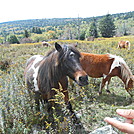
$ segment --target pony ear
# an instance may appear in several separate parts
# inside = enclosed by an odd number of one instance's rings
[[[62,49],[61,45],[59,45],[56,41],[55,46],[56,49],[59,53]]]

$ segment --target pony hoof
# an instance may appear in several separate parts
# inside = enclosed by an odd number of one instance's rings
[[[102,92],[99,92],[99,95],[102,95]]]
[[[107,93],[111,93],[108,89],[107,91],[106,89]]]

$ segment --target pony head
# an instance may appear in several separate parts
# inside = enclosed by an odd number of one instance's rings
[[[133,76],[129,79],[126,89],[132,97],[133,95],[134,97],[134,75],[131,75]]]
[[[58,56],[57,65],[58,66],[60,67],[62,72],[64,71],[65,75],[69,76],[71,79],[75,81],[78,85],[83,86],[88,84],[88,77],[86,73],[82,68],[80,62],[80,57],[81,57],[80,53],[74,46],[70,45],[62,45],[62,46],[57,43],[55,43],[55,48],[59,54]]]

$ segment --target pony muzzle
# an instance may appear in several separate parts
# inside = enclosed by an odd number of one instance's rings
[[[84,72],[84,75],[82,75],[81,73],[79,74],[75,77],[75,81],[79,86],[83,86],[88,85],[88,77]]]

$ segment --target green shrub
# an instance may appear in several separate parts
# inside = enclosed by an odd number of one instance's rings
[[[98,91],[101,78],[93,80],[93,79],[89,77],[89,82],[90,84],[86,87],[80,88],[75,82],[73,90],[70,85],[68,89],[71,103],[75,112],[79,114],[82,127],[78,127],[74,125],[72,119],[69,115],[69,113],[65,106],[61,93],[57,91],[56,101],[55,102],[57,106],[53,107],[54,123],[49,122],[49,113],[46,112],[46,105],[41,105],[41,112],[36,111],[35,105],[33,97],[30,97],[25,85],[23,76],[24,74],[24,69],[26,61],[30,56],[38,54],[45,55],[51,48],[35,45],[26,45],[3,47],[2,45],[0,48],[0,59],[5,59],[11,60],[12,63],[8,69],[8,72],[0,71],[0,133],[7,134],[24,134],[35,133],[44,134],[48,132],[51,133],[81,133],[85,134],[99,127],[106,125],[106,124],[103,120],[105,116],[117,117],[115,110],[118,108],[129,108],[133,109],[134,107],[130,100],[130,96],[129,95],[124,88],[124,85],[120,79],[116,77],[112,78],[111,82],[109,86],[111,94],[107,94],[104,89],[101,96],[98,95]],[[64,44],[73,44],[78,43],[78,49],[81,51],[100,54],[108,53],[115,54],[122,57],[126,61],[132,72],[134,75],[134,47],[132,44],[130,51],[123,49],[117,49],[117,44],[119,40],[129,40],[134,45],[134,37],[124,37],[122,38],[108,38],[110,39],[103,38],[103,40],[87,41],[68,40],[58,41],[59,43]],[[59,115],[56,110],[59,108]],[[54,41],[51,42],[53,46]]]

